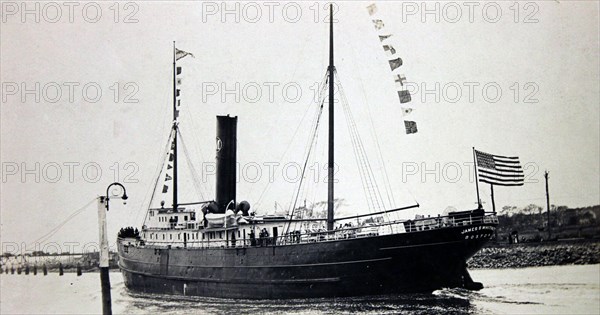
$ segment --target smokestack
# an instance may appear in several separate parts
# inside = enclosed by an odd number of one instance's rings
[[[236,174],[237,128],[237,117],[231,117],[227,116],[217,116],[216,158],[216,200],[219,209],[218,213],[225,213],[227,205],[233,200],[234,202],[228,208],[235,211],[236,203]]]

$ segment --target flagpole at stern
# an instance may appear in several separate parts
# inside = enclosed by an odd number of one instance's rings
[[[492,184],[490,184],[491,194],[492,210],[495,215],[496,213],[495,203],[494,194],[494,185]]]
[[[474,147],[472,147],[473,153],[474,162],[475,180],[477,195],[477,199],[478,209],[480,209],[482,208],[479,190],[478,182],[477,163],[476,159],[476,155]]]

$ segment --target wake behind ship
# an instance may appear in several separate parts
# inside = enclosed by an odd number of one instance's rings
[[[449,212],[446,216],[428,217],[419,216],[413,220],[390,220],[389,213],[419,207],[416,205],[348,217],[334,217],[334,168],[329,166],[328,187],[327,218],[304,218],[293,214],[281,216],[270,215],[258,216],[250,211],[250,204],[245,201],[238,202],[236,194],[237,117],[217,116],[217,142],[216,193],[215,200],[179,204],[177,190],[177,139],[181,136],[177,121],[179,89],[175,86],[180,69],[175,62],[191,54],[174,48],[173,65],[173,125],[169,139],[170,149],[167,179],[173,180],[173,205],[169,207],[149,208],[144,224],[139,232],[132,228],[122,229],[118,237],[119,264],[127,289],[141,292],[231,298],[269,299],[276,298],[333,297],[409,292],[427,292],[446,287],[463,287],[469,289],[480,289],[482,285],[472,280],[466,268],[466,261],[478,251],[494,234],[497,223],[496,214],[484,212],[480,202],[478,209]],[[330,58],[323,90],[329,89],[329,138],[328,165],[334,166],[334,83],[336,76],[333,51],[333,23],[330,23]]]

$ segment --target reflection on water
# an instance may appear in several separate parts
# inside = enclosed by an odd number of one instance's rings
[[[476,270],[472,272],[473,278],[484,283],[485,288],[478,292],[456,289],[445,289],[436,291],[431,294],[409,294],[343,298],[276,300],[238,300],[134,293],[125,289],[120,272],[111,273],[113,313],[162,314],[186,314],[197,313],[206,314],[235,312],[242,314],[271,313],[304,314],[332,314],[345,313],[378,314],[482,314],[522,314],[526,313],[561,314],[600,314],[600,265],[583,266],[566,266],[495,270]],[[74,274],[67,274],[62,277],[52,273],[47,276],[0,275],[0,314],[26,313],[59,313],[84,314],[101,313],[99,273],[92,273],[78,277]]]

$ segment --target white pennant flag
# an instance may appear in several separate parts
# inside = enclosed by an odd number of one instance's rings
[[[178,60],[179,60],[189,55],[190,56],[193,58],[195,58],[193,54],[179,49],[175,48],[175,59]]]

